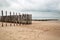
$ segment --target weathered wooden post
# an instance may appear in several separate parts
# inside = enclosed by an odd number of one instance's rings
[[[22,14],[22,24],[26,24],[27,22],[27,15],[26,14]]]
[[[31,14],[27,14],[27,21],[26,19],[27,23],[27,24],[31,24],[32,22],[32,15]]]
[[[19,25],[19,13],[17,16],[17,25]]]
[[[25,14],[25,24],[27,24],[27,14]]]
[[[22,24],[24,24],[24,14],[22,14]]]
[[[30,21],[30,24],[32,24],[32,14],[30,14],[30,19],[31,17]]]
[[[26,14],[27,18],[26,19],[26,24],[28,24],[29,20],[28,22],[29,18],[28,20],[29,16],[30,15]]]
[[[6,12],[6,19],[5,17],[6,27],[7,25],[7,10]]]
[[[28,24],[32,24],[32,15],[31,13],[29,17],[31,19],[29,21],[31,22]]]
[[[21,14],[19,12],[19,25],[21,25],[22,20],[21,22],[22,17],[21,19]]]
[[[17,23],[18,21],[18,17],[16,12],[16,25],[18,25]]]
[[[2,24],[2,28],[3,26],[3,9],[1,12],[2,14],[1,18]]]
[[[11,11],[10,13],[10,20],[9,18],[10,22],[10,26],[12,26],[11,21]]]
[[[14,19],[13,21],[14,23],[14,27],[15,25],[15,13],[13,11],[13,15]]]

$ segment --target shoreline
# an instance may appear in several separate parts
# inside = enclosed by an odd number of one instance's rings
[[[60,21],[60,19],[32,19],[32,21]]]

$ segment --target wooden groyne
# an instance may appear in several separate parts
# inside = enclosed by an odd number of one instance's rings
[[[13,16],[11,12],[9,13],[6,12],[8,11],[5,11],[5,17],[4,14],[3,10],[1,11],[0,22],[2,22],[2,26],[3,26],[3,22],[13,23],[20,24],[32,24],[32,14],[20,14],[19,12],[19,15],[17,15],[18,13],[15,14],[13,11]],[[8,13],[10,15],[7,15]],[[6,23],[6,25],[7,25],[7,24]]]

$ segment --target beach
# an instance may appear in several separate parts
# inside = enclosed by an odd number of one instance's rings
[[[2,28],[1,23],[0,21],[0,40],[60,40],[60,21],[32,21],[32,24],[27,24],[29,25],[25,24],[27,25],[20,25],[12,26],[14,25],[10,26],[9,27],[9,22],[8,24],[7,22],[8,26],[3,26]],[[12,22],[12,24],[13,24],[13,23]]]

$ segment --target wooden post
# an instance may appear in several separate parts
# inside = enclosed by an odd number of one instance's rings
[[[20,25],[19,22],[19,18],[20,18],[18,13],[18,25]]]
[[[10,13],[10,20],[9,18],[10,22],[10,26],[12,26],[11,21],[11,11]]]
[[[26,18],[25,17],[26,21],[25,19],[26,23],[24,24],[28,24],[28,18],[27,20],[28,15],[27,17],[28,14],[25,14]]]
[[[30,14],[29,18],[30,16],[30,24],[32,24],[32,14]]]
[[[6,19],[5,17],[6,27],[7,25],[7,10],[6,12]]]
[[[1,12],[2,14],[1,18],[2,24],[2,28],[3,26],[3,9]]]
[[[27,17],[26,14],[22,14],[22,24],[26,24]]]
[[[19,12],[19,25],[21,25],[21,14]]]
[[[31,25],[32,23],[32,13],[31,15]]]
[[[14,27],[15,25],[15,13],[13,11],[13,13],[14,21],[13,19],[14,23]]]
[[[27,14],[27,24],[31,24],[32,22],[32,15],[31,14]]]
[[[27,18],[26,19],[26,23],[29,24],[29,14],[26,14]]]
[[[17,16],[17,12],[16,15],[16,25],[19,25],[17,23],[18,17]]]

